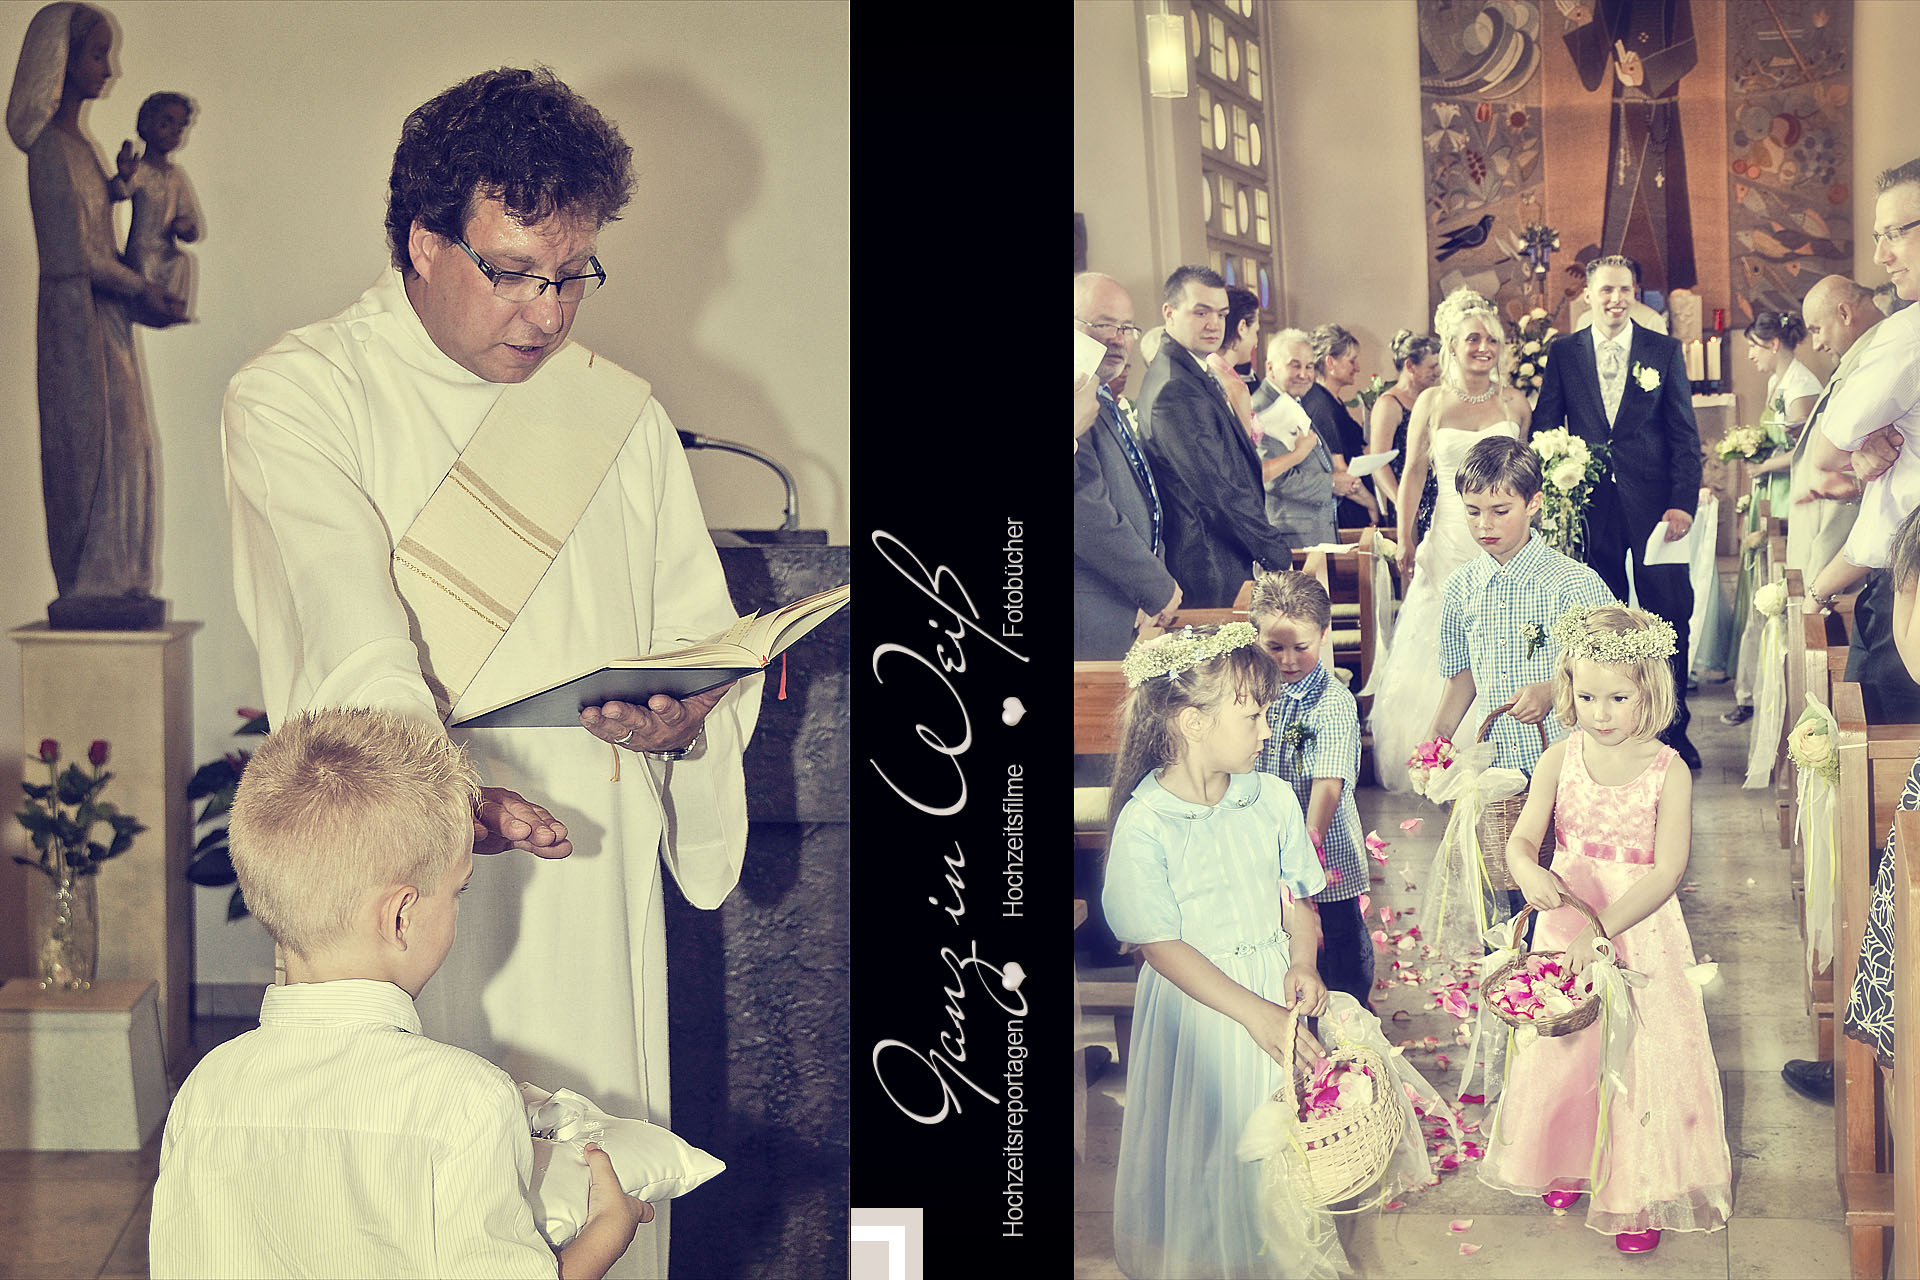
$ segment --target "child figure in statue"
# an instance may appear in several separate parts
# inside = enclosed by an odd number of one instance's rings
[[[175,92],[159,92],[148,96],[139,110],[136,129],[145,146],[131,177],[124,182],[132,201],[132,216],[126,252],[127,263],[170,297],[190,299],[191,259],[177,242],[193,243],[201,235],[201,216],[186,173],[170,161],[171,153],[177,150],[194,111],[190,98]],[[144,323],[166,323],[163,318],[138,317]]]

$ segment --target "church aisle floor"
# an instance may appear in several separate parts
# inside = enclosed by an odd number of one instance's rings
[[[1814,1034],[1800,994],[1801,942],[1771,792],[1741,790],[1748,726],[1724,727],[1717,718],[1732,706],[1732,683],[1704,685],[1692,699],[1692,738],[1707,764],[1696,778],[1692,857],[1686,882],[1699,888],[1681,899],[1697,953],[1722,965],[1705,994],[1711,1037],[1722,1078],[1735,1183],[1733,1219],[1718,1233],[1667,1233],[1655,1253],[1627,1259],[1574,1212],[1558,1218],[1540,1203],[1482,1185],[1470,1160],[1436,1186],[1403,1196],[1403,1210],[1345,1216],[1339,1229],[1358,1277],[1473,1277],[1485,1280],[1632,1275],[1731,1279],[1846,1277],[1849,1262],[1834,1169],[1833,1109],[1793,1093],[1778,1074],[1785,1059],[1814,1057]],[[1075,1276],[1090,1280],[1119,1276],[1112,1249],[1112,1192],[1125,1094],[1124,1072],[1114,1063],[1088,1092],[1086,1159],[1076,1170]],[[1370,889],[1375,904],[1418,908],[1420,893],[1405,890],[1406,878],[1421,885],[1446,815],[1427,801],[1364,787],[1357,796],[1364,828],[1390,840],[1390,863]],[[1435,1035],[1448,1053],[1457,1019],[1436,1008],[1425,983],[1376,994],[1382,1018],[1404,1008],[1412,1018],[1386,1027],[1391,1041]],[[1078,1043],[1113,1046],[1111,1019],[1088,1017]],[[1410,1060],[1437,1083],[1432,1053],[1409,1051]],[[1402,833],[1398,824],[1415,815],[1426,819],[1418,833]],[[1445,1076],[1450,1097],[1460,1078],[1457,1063]],[[1453,1234],[1449,1222],[1473,1218],[1469,1232]],[[1458,1252],[1463,1241],[1482,1246],[1472,1257]]]

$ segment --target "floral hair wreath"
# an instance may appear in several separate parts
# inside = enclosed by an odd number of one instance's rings
[[[1134,647],[1123,661],[1122,667],[1129,689],[1162,675],[1172,680],[1183,672],[1239,648],[1257,642],[1257,632],[1250,622],[1235,622],[1223,625],[1209,634],[1196,634],[1193,627],[1188,626],[1177,632],[1169,632]]]
[[[1624,664],[1670,659],[1677,649],[1676,633],[1669,622],[1644,614],[1646,626],[1630,630],[1591,630],[1588,619],[1599,609],[1619,607],[1614,605],[1574,605],[1552,627],[1552,636],[1563,652],[1577,658],[1612,664]]]

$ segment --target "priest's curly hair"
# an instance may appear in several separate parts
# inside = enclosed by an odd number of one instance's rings
[[[403,125],[390,179],[386,223],[394,265],[407,274],[413,273],[408,243],[413,222],[450,241],[462,236],[478,200],[497,198],[516,221],[532,225],[558,212],[603,224],[616,218],[632,194],[631,149],[611,122],[544,67],[531,70],[507,68],[484,72],[450,88],[412,112]]]

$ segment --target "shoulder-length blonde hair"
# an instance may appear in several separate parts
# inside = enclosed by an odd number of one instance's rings
[[[1632,741],[1648,741],[1670,725],[1677,707],[1670,661],[1665,657],[1650,657],[1629,662],[1604,664],[1622,672],[1641,696],[1641,718],[1629,736]],[[1614,605],[1592,609],[1585,618],[1586,635],[1595,636],[1650,630],[1652,619],[1645,611]],[[1560,652],[1554,677],[1553,708],[1561,723],[1571,729],[1577,727],[1573,690],[1574,663],[1583,659],[1598,661],[1570,645]]]

